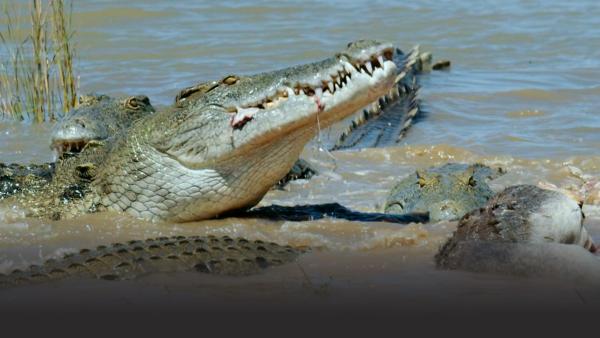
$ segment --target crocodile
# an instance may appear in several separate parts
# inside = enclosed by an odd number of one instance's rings
[[[70,278],[91,278],[107,280],[123,280],[136,278],[144,275],[159,272],[196,271],[203,273],[238,276],[253,274],[265,268],[291,262],[309,249],[302,247],[294,248],[288,245],[284,246],[276,243],[257,240],[252,241],[242,238],[209,236],[180,236],[153,238],[99,246],[94,249],[83,249],[76,253],[69,254],[57,259],[48,259],[40,265],[32,265],[22,270],[16,269],[7,274],[0,274],[0,288],[23,286]]]
[[[493,169],[481,164],[448,163],[441,166],[418,170],[414,173],[403,179],[393,187],[384,205],[384,212],[396,214],[414,212],[428,212],[430,221],[457,220],[469,211],[483,206],[494,193],[488,185],[487,180],[493,179],[504,173],[501,168]]]
[[[443,269],[460,269],[478,272],[497,272],[517,274],[555,273],[561,270],[575,269],[578,264],[589,266],[587,255],[583,253],[583,249],[593,253],[598,250],[583,224],[584,217],[580,203],[557,191],[544,189],[531,185],[517,185],[508,187],[494,196],[481,208],[476,209],[463,216],[453,234],[440,248],[435,257],[436,266]],[[563,264],[566,259],[558,257],[563,250],[569,255],[570,262]],[[563,249],[565,245],[570,246],[579,246],[580,250]],[[598,262],[590,264],[598,271]],[[546,253],[550,255],[547,262]]]
[[[290,170],[305,144],[316,135],[319,127],[325,128],[373,102],[390,91],[396,83],[397,68],[393,60],[395,49],[391,44],[363,40],[348,44],[347,48],[333,57],[317,62],[245,77],[229,76],[180,107],[174,107],[140,118],[130,128],[107,146],[91,148],[101,149],[100,160],[87,167],[80,165],[70,169],[82,174],[87,180],[84,191],[76,189],[74,198],[50,199],[43,193],[11,201],[28,216],[59,218],[72,217],[83,213],[104,210],[123,211],[135,216],[152,220],[188,221],[216,217],[232,211],[248,209],[258,203],[264,194]]]
[[[65,182],[73,182],[73,168],[79,165],[85,165],[89,166],[99,162],[102,157],[95,158],[97,150],[80,159],[72,159],[90,145],[96,148],[116,135],[126,132],[133,122],[141,117],[156,112],[147,96],[142,95],[114,98],[103,95],[90,94],[79,97],[79,105],[54,126],[51,136],[50,148],[55,150],[58,156],[58,161],[50,163],[21,165],[21,164],[0,164],[0,200],[13,195],[23,192],[28,196],[36,194],[43,188],[54,180],[54,190]],[[55,176],[57,171],[59,175]]]

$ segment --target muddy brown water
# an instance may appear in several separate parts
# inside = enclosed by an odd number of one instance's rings
[[[589,181],[600,175],[599,135],[600,85],[600,36],[595,28],[600,24],[600,7],[593,1],[566,2],[472,1],[442,5],[435,1],[395,4],[386,1],[275,3],[264,1],[238,2],[155,1],[151,3],[136,1],[76,2],[74,12],[81,92],[147,94],[156,105],[169,105],[177,90],[201,80],[215,79],[231,73],[247,74],[327,57],[350,41],[362,37],[391,40],[405,50],[416,44],[453,63],[451,70],[423,75],[421,97],[426,113],[397,147],[327,153],[317,141],[307,147],[303,156],[317,166],[321,174],[308,181],[293,182],[286,189],[270,191],[259,206],[310,204],[337,202],[356,211],[380,212],[387,193],[397,181],[419,168],[450,162],[479,162],[505,168],[509,173],[490,183],[495,191],[516,183],[546,182],[575,191],[584,184],[568,170],[568,166],[579,168]],[[0,222],[0,273],[85,247],[132,239],[184,234],[225,234],[318,248],[295,263],[276,268],[256,276],[241,278],[203,276],[192,273],[162,274],[116,284],[102,281],[66,282],[0,292],[3,305],[51,304],[58,299],[69,304],[126,302],[136,304],[213,302],[220,305],[250,302],[277,304],[280,300],[321,305],[349,302],[356,305],[368,298],[403,300],[407,306],[428,299],[450,304],[460,301],[469,304],[505,304],[507,295],[525,295],[511,300],[520,307],[529,304],[582,307],[600,303],[595,289],[556,281],[435,270],[431,257],[457,224],[453,222],[402,225],[390,223],[349,221],[329,218],[301,222],[232,218],[180,224],[144,222],[125,215],[104,213],[68,221],[6,220]],[[25,163],[49,161],[48,136],[51,126],[0,121],[0,161]],[[600,242],[599,190],[587,192],[586,225],[596,241]]]

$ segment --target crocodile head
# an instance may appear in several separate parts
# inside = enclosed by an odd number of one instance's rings
[[[483,206],[494,193],[487,184],[487,179],[492,179],[501,174],[501,170],[497,170],[478,164],[471,165],[456,163],[450,163],[442,166],[419,170],[401,181],[393,188],[386,202],[385,213],[428,212],[431,221],[452,220],[457,220],[469,211]]]
[[[391,44],[369,41],[359,41],[348,44],[346,49],[332,57],[316,62],[250,76],[229,76],[204,89],[202,95],[184,105],[139,120],[111,154],[96,183],[102,196],[102,204],[109,209],[125,211],[144,218],[183,221],[214,217],[228,211],[252,207],[290,170],[305,145],[318,131],[351,114],[389,92],[394,85],[397,69],[392,60],[394,49]]]
[[[72,111],[54,126],[51,136],[51,148],[55,150],[60,157],[66,154],[79,153],[90,141],[102,141],[110,137],[123,132],[134,121],[141,117],[154,112],[154,109],[150,103],[148,97],[141,95],[115,99],[105,95],[85,95],[80,97],[79,106]]]

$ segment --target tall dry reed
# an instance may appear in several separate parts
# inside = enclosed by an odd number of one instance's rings
[[[28,120],[38,122],[55,120],[57,116],[72,109],[77,104],[77,79],[73,70],[74,48],[72,41],[74,32],[72,28],[72,3],[65,10],[65,0],[32,0],[28,7],[11,4],[4,0],[2,23],[4,27],[0,32],[0,92],[0,115],[20,120]],[[24,20],[29,15],[29,21]]]

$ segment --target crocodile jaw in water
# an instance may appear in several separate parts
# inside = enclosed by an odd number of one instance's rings
[[[347,116],[384,95],[393,87],[397,68],[392,60],[393,45],[367,41],[350,43],[348,48],[334,57],[322,61],[243,78],[228,86],[221,86],[207,93],[198,101],[181,110],[160,113],[137,122],[127,137],[111,155],[95,183],[102,198],[102,205],[113,210],[124,211],[143,218],[185,221],[215,217],[227,211],[252,207],[290,170],[305,145],[318,131]]]

